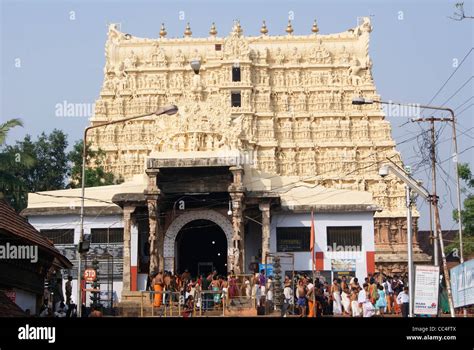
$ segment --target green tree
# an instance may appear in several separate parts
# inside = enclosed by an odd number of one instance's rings
[[[9,198],[11,204],[15,209],[20,210],[26,207],[27,203],[27,196],[28,192],[34,192],[61,189],[65,188],[65,180],[68,170],[68,162],[66,154],[67,141],[67,137],[62,131],[54,129],[49,135],[42,133],[35,142],[30,135],[26,135],[22,141],[17,141],[14,145],[5,147],[5,153],[7,158],[13,160],[8,163],[8,168],[6,172],[9,176],[17,178],[22,185],[18,188],[14,192],[10,191]],[[26,161],[18,161],[19,157]]]
[[[105,153],[102,149],[94,150],[90,148],[90,143],[87,148],[85,178],[85,187],[91,187],[109,185],[124,182],[122,178],[116,179],[113,174],[113,173],[105,171],[103,164],[105,157]],[[68,155],[68,158],[72,165],[69,170],[70,181],[68,186],[72,188],[81,187],[82,169],[82,163],[83,141],[81,140],[75,143],[72,150]]]
[[[466,257],[474,254],[474,195],[470,190],[474,188],[474,178],[468,163],[460,163],[458,167],[459,178],[465,182],[466,186],[461,190],[466,196],[463,202],[464,209],[461,210],[461,216],[463,227],[463,252]],[[459,247],[459,237],[453,242],[445,247],[446,252],[448,253]],[[458,219],[458,211],[453,209],[453,219],[457,221]]]
[[[26,168],[31,168],[34,164],[34,160],[30,153],[16,152],[9,152],[4,146],[8,132],[14,127],[24,125],[20,119],[12,119],[0,125],[0,199],[5,198],[17,209],[21,209],[21,204],[19,203],[25,202],[25,192],[27,192],[27,185],[23,178],[14,172],[13,169],[19,166]]]

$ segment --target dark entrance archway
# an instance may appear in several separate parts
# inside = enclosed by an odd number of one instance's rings
[[[176,238],[176,272],[181,273],[187,269],[194,278],[199,273],[207,274],[213,268],[220,274],[225,275],[227,272],[227,238],[224,232],[219,225],[209,220],[194,220],[182,227]]]

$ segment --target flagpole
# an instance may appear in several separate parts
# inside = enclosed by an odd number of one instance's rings
[[[310,245],[311,249],[312,261],[312,280],[313,288],[312,292],[313,304],[313,317],[316,317],[315,288],[316,287],[315,282],[315,263],[314,259],[315,253],[315,235],[314,218],[314,214],[312,209],[311,214],[311,240]]]

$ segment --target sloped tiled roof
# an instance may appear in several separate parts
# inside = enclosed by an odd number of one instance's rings
[[[25,317],[26,315],[24,311],[16,304],[1,291],[0,292],[0,316],[5,317]]]
[[[18,238],[37,245],[41,249],[46,251],[55,257],[64,268],[69,268],[73,265],[68,259],[61,254],[47,238],[43,236],[23,217],[16,213],[14,209],[4,200],[0,200],[0,231],[4,231]]]

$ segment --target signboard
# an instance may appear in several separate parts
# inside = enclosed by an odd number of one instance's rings
[[[454,307],[461,307],[469,305],[474,304],[474,258],[455,267],[450,270],[451,284],[453,299]]]
[[[259,273],[261,270],[265,270],[265,276],[273,276],[273,264],[265,264],[267,265],[259,263]]]
[[[93,282],[95,281],[97,276],[96,275],[96,270],[94,269],[89,268],[84,271],[84,280],[89,283]]]
[[[356,260],[354,259],[332,259],[331,262],[331,267],[332,271],[342,271],[346,272],[351,271],[356,271]]]
[[[342,277],[346,277],[346,280],[349,282],[352,277],[355,277],[355,272],[353,271],[335,271],[333,276],[333,280],[335,278],[341,279]]]
[[[310,250],[310,227],[276,227],[277,252],[302,252]]]
[[[414,308],[414,314],[431,315],[438,315],[438,305],[439,285],[440,275],[438,266],[421,265],[417,265],[415,272]]]

